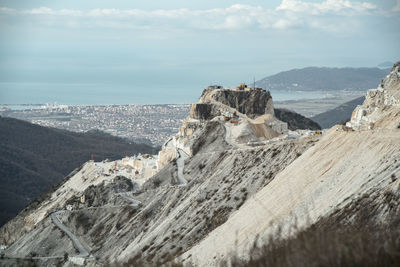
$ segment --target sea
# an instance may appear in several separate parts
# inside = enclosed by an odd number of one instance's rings
[[[43,104],[74,105],[114,105],[137,104],[188,104],[197,102],[203,90],[207,86],[189,86],[185,85],[167,86],[121,86],[90,84],[48,84],[42,83],[38,84],[24,83],[0,83],[0,105],[12,104],[15,108],[22,104],[22,108],[29,104],[33,106]],[[303,99],[316,99],[326,97],[325,92],[285,91],[278,90],[270,92],[274,101],[296,100]]]

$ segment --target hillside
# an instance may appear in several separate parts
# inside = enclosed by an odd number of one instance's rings
[[[353,224],[355,217],[364,216],[363,225],[375,225],[368,231],[376,231],[375,235],[380,235],[384,243],[385,237],[382,229],[388,229],[393,220],[399,222],[400,166],[398,161],[400,154],[400,62],[398,62],[387,77],[381,82],[377,89],[368,91],[363,105],[356,108],[347,126],[335,126],[328,130],[317,143],[281,172],[266,186],[259,191],[223,224],[183,255],[182,259],[200,266],[215,265],[220,261],[228,260],[234,250],[238,258],[248,261],[254,242],[266,244],[271,236],[278,235],[284,238],[290,237],[299,231],[328,218],[335,218],[336,223]],[[396,266],[400,257],[389,260],[386,266]],[[399,237],[398,226],[391,230],[395,236]],[[398,243],[389,246],[398,251]],[[364,239],[363,244],[366,248],[370,241]],[[364,261],[355,258],[351,263]],[[363,206],[359,207],[361,202],[368,202]],[[375,208],[370,210],[364,209],[371,206]]]
[[[140,144],[130,144],[123,140],[109,135],[104,135],[95,131],[85,134],[74,133],[68,131],[34,125],[27,122],[15,119],[0,117],[0,191],[0,225],[2,225],[16,214],[31,201],[58,183],[70,172],[88,160],[93,153],[96,160],[100,160],[103,156],[112,160],[137,153],[150,153],[154,151],[152,147]]]
[[[349,120],[353,111],[356,107],[357,105],[361,105],[365,99],[365,97],[360,97],[345,103],[331,110],[321,113],[310,118],[312,120],[318,123],[323,128],[329,128],[335,125],[345,121]]]
[[[315,130],[319,130],[322,128],[321,127],[316,121],[311,118],[307,118],[295,112],[285,109],[279,109],[275,108],[274,111],[276,118],[280,120],[281,121],[288,123],[288,128],[291,130],[306,129]]]
[[[376,88],[380,80],[388,74],[390,69],[370,68],[339,68],[317,67],[309,67],[305,68],[289,70],[270,76],[264,78],[256,82],[256,86],[269,90],[317,91],[361,90],[366,91],[367,89]]]
[[[269,92],[259,88],[247,89],[206,88],[197,103],[191,105],[190,112],[177,133],[165,142],[158,156],[134,157],[108,162],[87,162],[68,177],[59,186],[25,209],[0,229],[0,243],[3,247],[4,265],[10,265],[16,261],[32,261],[41,266],[70,266],[74,264],[89,266],[159,266],[176,261],[180,264],[198,266],[218,266],[235,258],[246,266],[252,261],[263,258],[263,254],[251,252],[265,245],[277,254],[271,260],[273,266],[296,266],[305,261],[304,266],[396,266],[400,259],[398,255],[400,197],[400,62],[392,70],[376,90],[369,91],[362,106],[356,108],[348,125],[337,125],[325,131],[292,130],[275,116],[273,101]],[[369,233],[360,237],[359,232],[342,234],[359,228]],[[289,250],[284,246],[268,247],[276,244],[288,244]],[[318,252],[327,252],[328,258]],[[286,252],[287,256],[275,262]]]

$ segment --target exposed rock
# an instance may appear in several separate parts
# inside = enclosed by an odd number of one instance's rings
[[[166,165],[177,157],[177,153],[175,148],[171,148],[169,147],[163,146],[162,150],[159,152],[158,156],[159,158],[157,164],[157,168],[160,169],[164,168]]]
[[[179,128],[180,132],[179,132],[181,137],[189,137],[193,135],[197,129],[201,127],[201,125],[200,121],[186,120],[185,120],[182,126]]]
[[[195,104],[192,104],[190,110],[190,117],[194,119],[203,120],[210,120],[216,116],[221,115],[215,111],[214,105],[209,103],[199,103]]]
[[[65,212],[60,220],[91,248],[90,252],[94,260],[92,266],[126,262],[135,257],[152,264],[163,265],[173,258],[197,266],[216,266],[219,260],[227,260],[232,252],[245,259],[256,238],[261,242],[267,240],[269,234],[282,230],[283,236],[294,234],[300,229],[330,215],[336,208],[349,207],[349,215],[352,208],[348,206],[366,193],[373,192],[378,196],[388,192],[385,197],[378,197],[373,200],[378,208],[383,200],[397,206],[396,196],[389,192],[399,190],[400,164],[400,137],[398,129],[376,129],[369,131],[354,131],[344,126],[330,129],[317,135],[303,135],[291,138],[281,133],[287,124],[276,119],[272,113],[259,114],[252,119],[234,108],[212,98],[212,94],[221,90],[217,89],[203,93],[202,102],[211,106],[194,107],[194,112],[199,118],[187,117],[179,132],[163,145],[163,167],[136,190],[130,192],[140,181],[133,175],[110,177],[105,175],[107,170],[117,176],[117,166],[114,162],[88,163],[40,203],[18,216],[30,217],[31,221],[21,222],[17,226],[34,225],[30,231],[21,231],[4,243],[10,246],[4,251],[8,256],[25,256],[37,249],[45,256],[57,256],[64,252],[73,253],[71,245],[66,250],[64,245],[70,243],[67,237],[60,236],[48,216],[54,210],[63,210],[72,201],[79,206]],[[373,112],[379,112],[380,120],[387,120],[388,113],[385,107]],[[385,219],[390,210],[373,213],[378,219]],[[252,147],[247,143],[255,140],[263,144]],[[86,194],[86,203],[80,203],[81,194]],[[50,262],[43,258],[43,266],[53,266]],[[212,117],[214,109],[223,115]],[[43,244],[53,244],[43,249]],[[6,240],[5,236],[0,236],[1,241]],[[8,226],[9,231],[17,231]],[[133,206],[132,202],[141,203]],[[185,176],[182,183],[181,175]]]
[[[190,111],[190,117],[194,119],[205,120],[210,120],[215,117],[230,111],[230,109],[227,109],[220,105],[216,105],[216,102],[231,108],[242,114],[247,115],[250,119],[265,114],[274,114],[272,98],[268,90],[256,89],[237,90],[229,89],[214,89],[214,87],[209,87],[203,91],[203,92],[198,104],[192,104]]]
[[[219,260],[228,260],[230,253],[234,253],[245,260],[257,237],[260,245],[267,241],[270,235],[278,232],[284,237],[294,233],[299,229],[315,222],[322,218],[331,214],[335,208],[348,205],[353,199],[371,191],[380,192],[380,195],[391,188],[399,189],[399,180],[395,180],[400,174],[400,165],[398,161],[400,154],[400,136],[397,130],[381,129],[369,131],[347,131],[331,128],[313,147],[307,150],[304,154],[278,174],[270,183],[246,201],[241,208],[230,216],[226,222],[214,230],[182,256],[183,262],[199,266],[217,266]],[[378,220],[386,218],[379,215]],[[373,201],[381,201],[380,198]]]
[[[368,91],[363,105],[357,107],[352,114],[351,121],[346,124],[354,129],[359,130],[372,129],[377,127],[394,128],[398,126],[400,122],[400,120],[398,116],[400,111],[400,61],[394,65],[391,72],[381,83],[377,89],[370,90]],[[387,115],[391,114],[391,116]]]
[[[193,145],[192,153],[194,155],[200,151],[204,152],[211,151],[217,147],[224,150],[231,148],[224,140],[223,136],[226,132],[222,124],[216,121],[209,121],[203,129],[201,134],[199,136],[195,141]]]
[[[242,90],[222,89],[216,90],[208,90],[206,89],[203,93],[200,99],[200,103],[205,102],[209,102],[214,101],[218,102],[235,109],[239,112],[246,115],[251,118],[254,118],[260,115],[267,114],[274,114],[272,98],[269,91],[264,90],[260,89]]]
[[[244,148],[250,142],[253,144],[258,142],[272,139],[288,133],[288,127],[286,122],[279,121],[274,115],[272,98],[269,92],[258,88],[248,88],[243,84],[236,89],[225,89],[221,86],[210,86],[203,91],[198,103],[191,105],[189,117],[185,119],[182,125],[179,129],[179,133],[171,138],[163,147],[159,155],[158,169],[160,169],[173,160],[178,156],[176,150],[179,148],[189,155],[195,154],[201,148],[203,142],[211,143],[216,142],[223,148],[228,142],[231,147],[240,147]],[[209,130],[214,127],[217,129]]]

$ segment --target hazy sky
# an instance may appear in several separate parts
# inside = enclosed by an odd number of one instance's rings
[[[308,66],[375,66],[384,61],[400,61],[400,0],[349,1],[345,0],[302,0],[262,1],[255,0],[239,1],[220,0],[216,1],[166,0],[138,1],[72,0],[0,0],[0,96],[7,96],[6,87],[13,83],[26,84],[55,83],[53,84],[133,86],[197,87],[201,88],[214,82],[228,86],[273,74],[283,70]]]

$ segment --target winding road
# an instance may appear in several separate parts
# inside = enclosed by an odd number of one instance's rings
[[[177,159],[178,177],[179,186],[183,186],[187,185],[187,181],[184,177],[183,171],[184,167],[184,162],[188,157],[188,155],[181,149],[177,148],[177,154],[179,155]]]
[[[70,238],[73,243],[74,247],[78,250],[79,254],[75,256],[85,258],[89,257],[90,254],[76,236],[64,225],[61,222],[58,218],[57,215],[59,215],[65,212],[65,210],[61,210],[53,213],[50,216],[54,224]]]
[[[179,148],[174,145],[171,145],[172,138],[171,138],[165,143],[164,147],[166,147],[171,148],[176,150],[177,157],[176,159],[178,171],[178,185],[176,186],[185,186],[187,185],[187,181],[184,176],[183,172],[184,168],[184,163],[185,161],[189,156],[186,152]]]

